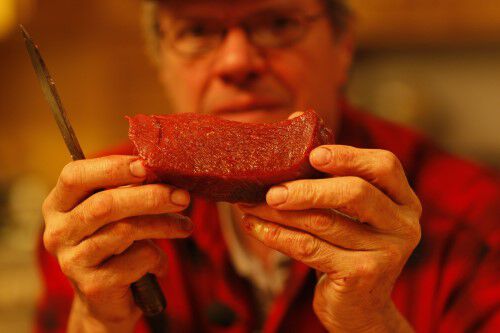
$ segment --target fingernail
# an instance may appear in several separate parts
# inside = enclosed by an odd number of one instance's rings
[[[267,194],[267,203],[270,205],[275,205],[273,206],[279,205],[285,202],[286,202],[288,195],[288,190],[286,187],[282,186],[278,186],[271,188]]]
[[[297,111],[293,113],[287,118],[290,120],[300,116],[305,113],[301,111]]]
[[[133,176],[141,178],[145,177],[147,175],[147,171],[142,161],[143,160],[136,160],[132,162],[129,167],[131,172]]]
[[[187,191],[179,189],[177,189],[173,191],[170,198],[172,203],[173,203],[180,206],[185,206],[189,203],[190,199],[189,193]]]
[[[331,154],[330,150],[323,148],[316,148],[311,154],[311,161],[315,164],[320,166],[329,163],[331,159]]]

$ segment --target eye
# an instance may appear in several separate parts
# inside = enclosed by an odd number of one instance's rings
[[[184,26],[178,31],[177,36],[179,38],[199,38],[204,37],[210,34],[210,31],[209,27],[205,24],[201,23],[191,23],[193,24],[188,24]]]
[[[298,39],[304,31],[303,23],[300,16],[292,13],[271,13],[257,16],[253,19],[248,21],[248,26],[252,32],[252,37],[254,42],[261,46],[268,47],[281,47],[289,45]]]
[[[269,27],[274,29],[275,30],[284,30],[295,27],[299,24],[297,19],[293,17],[289,16],[277,16],[279,17],[270,18],[268,25]]]
[[[175,26],[173,33],[172,44],[174,49],[183,54],[190,55],[194,55],[202,53],[215,47],[219,43],[221,38],[224,34],[224,26],[217,22],[213,22],[209,20],[195,19],[190,19],[188,20],[184,20]]]

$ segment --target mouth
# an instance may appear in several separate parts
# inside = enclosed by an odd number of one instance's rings
[[[232,102],[226,103],[213,109],[211,113],[224,119],[245,122],[266,122],[266,119],[272,114],[284,109],[284,105],[268,101],[249,100],[251,101],[239,102]]]

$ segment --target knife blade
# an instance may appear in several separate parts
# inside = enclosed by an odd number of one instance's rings
[[[50,108],[73,160],[77,160],[86,159],[71,124],[68,119],[55,85],[55,81],[53,80],[37,47],[29,34],[24,27],[25,26],[20,25],[21,31],[23,35],[27,50],[41,86],[43,93],[50,106]]]
[[[27,50],[37,76],[42,88],[43,93],[50,106],[53,115],[56,121],[64,140],[73,160],[81,160],[86,158],[82,150],[75,133],[67,116],[56,88],[55,83],[50,74],[38,48],[27,31],[21,24],[20,27],[26,46]],[[146,316],[153,316],[163,312],[166,306],[166,300],[156,278],[153,274],[149,273],[131,285],[132,294],[136,303]]]

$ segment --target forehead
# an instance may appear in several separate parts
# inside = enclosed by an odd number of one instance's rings
[[[245,16],[257,12],[269,10],[294,10],[308,12],[317,11],[323,9],[320,5],[320,0],[167,0],[162,2],[162,13],[174,16],[206,16],[232,19]]]

